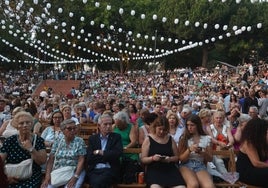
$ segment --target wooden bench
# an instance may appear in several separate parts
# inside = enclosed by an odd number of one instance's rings
[[[80,124],[78,132],[78,136],[82,138],[84,139],[82,140],[84,140],[86,144],[88,144],[88,140],[89,136],[94,134],[98,133],[98,125],[94,123],[84,123]]]
[[[228,172],[236,172],[236,165],[235,158],[236,156],[234,151],[232,150],[221,150],[219,151],[213,151],[213,155],[216,155],[221,156],[228,159],[228,163],[227,168]],[[214,182],[215,187],[220,188],[238,188],[242,187],[251,188],[260,188],[260,187],[249,185],[244,183],[240,181],[238,181],[233,184],[229,183],[230,182],[221,181],[223,182],[215,183]],[[131,184],[118,184],[113,186],[113,188],[145,188],[146,186],[146,184],[133,183]],[[141,148],[126,148],[128,149],[124,149],[124,153],[133,153],[137,154],[141,153]],[[85,186],[82,187],[84,188],[88,188],[91,186],[87,185]]]

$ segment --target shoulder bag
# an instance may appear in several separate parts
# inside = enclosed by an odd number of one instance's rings
[[[5,167],[5,172],[8,177],[16,177],[22,180],[30,178],[32,175],[32,168],[33,160],[31,157],[30,159],[24,160],[21,162],[17,164],[6,164]],[[36,135],[35,133],[34,138],[33,148],[35,147],[36,139]]]
[[[58,187],[67,184],[67,182],[71,179],[74,174],[74,170],[77,168],[74,166],[64,166],[66,167],[61,167],[52,171],[51,174],[51,185],[55,187]],[[63,137],[60,142],[58,147],[55,153],[55,158],[53,166],[52,170],[53,169],[54,169],[56,161],[56,155],[59,149],[63,139],[65,138]]]

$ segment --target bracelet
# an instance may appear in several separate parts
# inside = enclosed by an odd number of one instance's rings
[[[75,174],[74,177],[78,179],[79,179],[79,175]]]
[[[34,147],[32,147],[27,151],[30,153],[32,153],[34,149]]]

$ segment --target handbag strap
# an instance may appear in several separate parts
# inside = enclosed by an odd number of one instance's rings
[[[54,155],[54,159],[53,168],[51,169],[54,169],[56,161],[56,154],[57,154],[61,144],[64,138],[63,136],[60,141],[56,151]]]
[[[35,133],[34,136],[33,148],[35,148],[37,136]]]

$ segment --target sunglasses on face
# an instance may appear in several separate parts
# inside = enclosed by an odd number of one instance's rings
[[[76,129],[76,127],[68,127],[64,128],[67,129],[69,131],[75,131]]]

